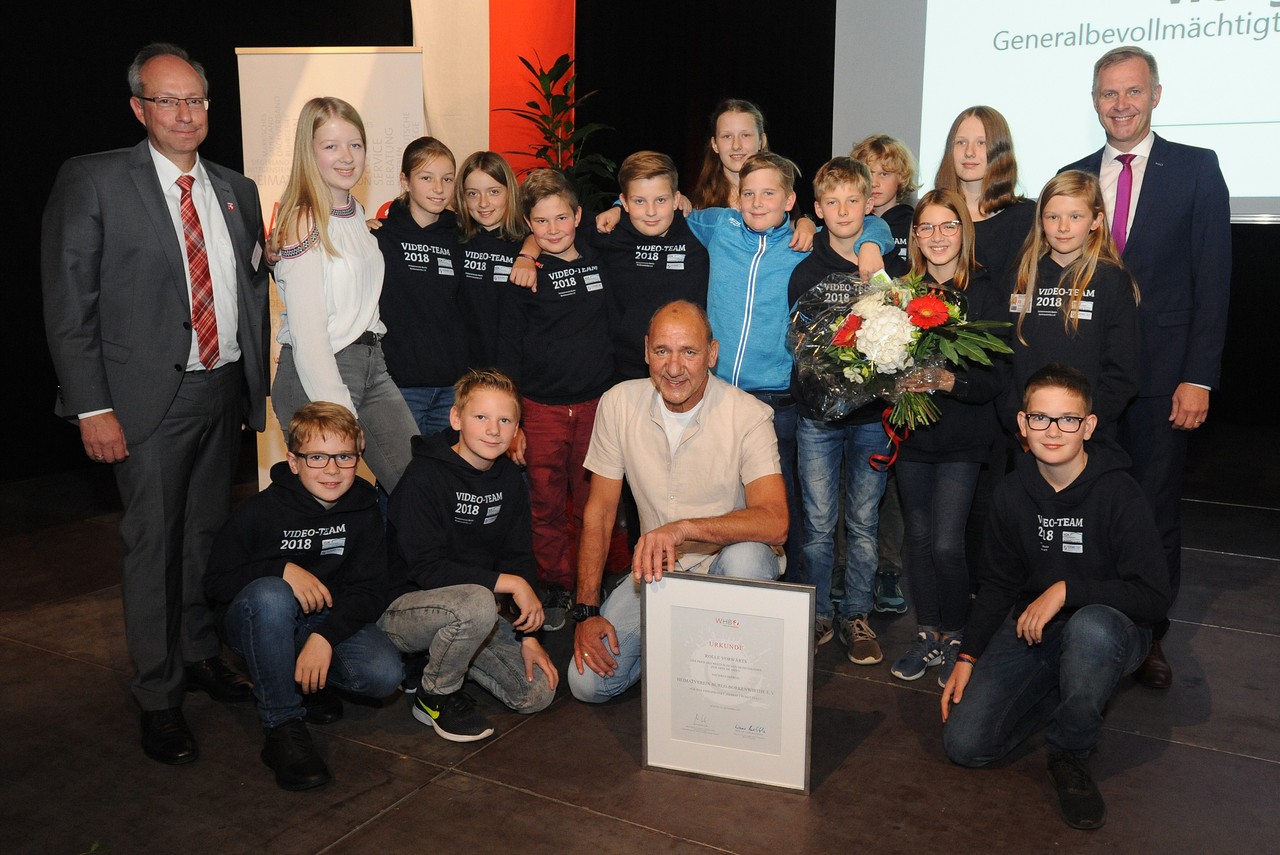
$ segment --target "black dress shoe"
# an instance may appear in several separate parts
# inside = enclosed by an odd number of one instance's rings
[[[179,765],[192,762],[198,758],[198,750],[192,733],[178,707],[156,711],[144,711],[141,716],[142,746],[147,756],[156,761],[170,765]]]
[[[1149,653],[1142,663],[1134,673],[1135,679],[1141,684],[1150,688],[1161,689],[1167,689],[1171,687],[1172,681],[1172,670],[1163,653],[1160,640],[1153,640]]]
[[[196,663],[188,664],[185,669],[188,691],[199,689],[206,692],[217,701],[231,703],[252,700],[252,683],[244,676],[234,671],[219,657],[212,657]]]
[[[278,785],[284,789],[294,791],[311,789],[328,783],[332,777],[325,763],[316,750],[303,719],[295,719],[277,727],[265,729],[266,738],[261,754],[261,760],[274,771]]]
[[[303,705],[306,712],[306,722],[318,725],[327,725],[339,721],[343,716],[343,707],[341,699],[335,691],[329,688],[325,688],[312,693],[303,695]]]

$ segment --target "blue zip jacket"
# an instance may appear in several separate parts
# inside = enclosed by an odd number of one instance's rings
[[[793,269],[809,254],[789,249],[793,228],[789,220],[763,233],[746,228],[737,209],[709,208],[691,212],[687,220],[696,238],[706,246],[711,260],[707,307],[713,333],[720,343],[719,361],[714,369],[716,376],[746,391],[785,392],[789,389],[792,359],[785,345],[790,312],[787,289]],[[896,249],[890,229],[879,217],[867,216],[857,248],[870,239],[879,245],[886,258]]]

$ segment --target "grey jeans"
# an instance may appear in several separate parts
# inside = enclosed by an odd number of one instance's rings
[[[419,433],[418,427],[402,395],[387,372],[380,344],[368,345],[352,344],[334,355],[339,371],[356,407],[356,415],[364,431],[366,446],[362,456],[380,485],[389,494],[395,487],[412,457],[411,438]],[[293,414],[310,400],[302,385],[294,363],[292,347],[286,345],[281,348],[280,359],[271,391],[272,404],[288,443],[288,426]]]
[[[498,617],[494,593],[481,585],[458,585],[438,589],[413,591],[399,596],[378,620],[378,626],[402,653],[429,652],[429,661],[422,675],[421,689],[429,694],[446,695],[458,690],[468,676],[513,710],[523,713],[533,713],[546,708],[555,697],[546,675],[536,668],[533,683],[526,681],[521,644],[509,622]]]

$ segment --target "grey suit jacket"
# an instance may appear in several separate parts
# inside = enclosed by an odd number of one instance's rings
[[[145,139],[134,147],[71,158],[61,167],[44,211],[42,230],[42,278],[46,334],[60,386],[55,412],[64,417],[113,407],[129,442],[144,440],[155,430],[172,402],[184,374],[193,335],[183,255]],[[217,196],[234,247],[238,304],[238,337],[247,392],[242,418],[257,430],[264,430],[268,385],[268,272],[263,251],[263,227],[256,184],[237,173],[202,159]]]

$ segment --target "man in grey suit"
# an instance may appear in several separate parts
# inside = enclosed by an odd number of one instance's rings
[[[212,541],[230,512],[230,491],[241,426],[264,430],[269,326],[263,228],[257,187],[244,176],[199,158],[198,149],[208,131],[208,88],[203,69],[177,46],[153,43],[139,52],[128,72],[132,111],[146,129],[147,139],[133,147],[72,158],[62,166],[46,206],[42,226],[42,280],[47,337],[60,385],[56,412],[78,421],[85,452],[93,461],[112,465],[122,500],[122,594],[128,647],[137,672],[132,689],[142,711],[142,746],[148,757],[176,765],[197,759],[197,747],[180,709],[185,688],[201,688],[223,702],[250,698],[251,685],[220,658],[221,643],[203,594],[202,579]]]
[[[1227,325],[1232,262],[1229,193],[1214,151],[1168,141],[1151,131],[1152,116],[1162,94],[1155,57],[1141,48],[1126,45],[1106,52],[1094,65],[1093,103],[1107,139],[1104,148],[1066,167],[1098,174],[1111,229],[1124,260],[1142,292],[1139,310],[1142,356],[1138,395],[1120,419],[1119,440],[1133,461],[1133,473],[1150,502],[1161,533],[1174,598],[1179,589],[1181,537],[1179,507],[1190,432],[1199,429],[1209,417],[1210,391],[1218,386]],[[1160,643],[1169,625],[1167,620],[1156,626],[1150,654],[1134,675],[1138,681],[1153,688],[1169,688],[1173,673]]]

